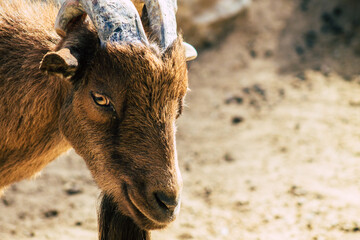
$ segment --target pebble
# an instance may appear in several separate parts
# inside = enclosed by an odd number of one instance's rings
[[[234,116],[232,119],[232,124],[235,125],[236,125],[243,122],[244,120],[244,118],[240,116]]]
[[[58,216],[59,212],[56,210],[49,210],[45,212],[44,211],[44,216],[47,218],[53,218]]]
[[[67,195],[74,195],[82,193],[83,191],[77,184],[73,183],[69,183],[65,186],[65,190],[63,191],[65,191]]]

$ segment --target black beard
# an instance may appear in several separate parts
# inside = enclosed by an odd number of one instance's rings
[[[150,234],[148,231],[140,229],[134,222],[131,218],[122,214],[117,208],[114,202],[112,197],[108,195],[103,193],[101,197],[101,202],[98,215],[99,235],[99,240],[151,240]]]

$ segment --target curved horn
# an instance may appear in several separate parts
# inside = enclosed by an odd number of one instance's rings
[[[66,0],[62,5],[57,17],[55,24],[55,28],[57,33],[62,37],[66,33],[67,27],[71,20],[84,14],[88,14],[98,32],[99,37],[102,43],[109,42],[142,42],[148,45],[148,41],[139,15],[133,3],[129,0]]]
[[[177,38],[177,27],[176,18],[177,4],[177,0],[132,0],[136,6],[141,7],[144,2],[146,7],[146,8],[150,25],[150,27],[160,43],[161,49],[166,50]],[[184,42],[183,44],[186,52],[186,57],[187,61],[191,61],[197,57],[197,52],[195,48],[189,44]]]
[[[132,0],[135,2],[145,2],[146,9],[149,17],[150,27],[155,35],[157,36],[160,43],[161,48],[165,50],[176,40],[177,36],[176,12],[177,10],[177,0]]]

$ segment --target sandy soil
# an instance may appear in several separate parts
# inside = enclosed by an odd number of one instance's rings
[[[360,127],[360,80],[359,74],[360,52],[359,21],[358,13],[360,3],[353,1],[314,1],[306,0],[288,1],[255,0],[245,17],[240,18],[236,29],[219,44],[203,51],[197,61],[190,65],[190,92],[187,98],[187,108],[178,123],[178,149],[184,181],[182,212],[176,222],[166,230],[152,233],[155,240],[180,239],[215,240],[351,240],[360,239]],[[0,240],[40,239],[96,239],[96,209],[98,190],[83,162],[75,153],[71,152],[49,165],[35,181],[24,181],[11,187],[0,202]]]

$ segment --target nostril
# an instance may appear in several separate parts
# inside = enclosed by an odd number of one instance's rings
[[[155,196],[155,198],[159,206],[164,209],[172,211],[177,207],[179,202],[177,197],[175,197],[169,196],[162,192],[158,192],[154,194]]]

